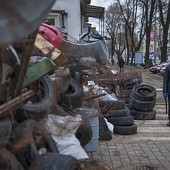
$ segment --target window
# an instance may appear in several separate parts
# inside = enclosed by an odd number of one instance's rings
[[[55,19],[54,18],[50,18],[48,19],[47,19],[46,23],[50,25],[55,25]]]

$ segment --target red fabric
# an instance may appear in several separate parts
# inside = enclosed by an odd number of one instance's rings
[[[57,27],[53,26],[43,23],[39,28],[38,31],[38,33],[48,41],[55,47],[57,48],[61,46],[62,42],[62,41],[64,38],[63,34],[62,33]]]

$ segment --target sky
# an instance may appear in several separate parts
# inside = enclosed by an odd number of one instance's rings
[[[113,0],[91,0],[91,5],[101,6],[107,8],[110,4],[111,2],[112,4]]]
[[[112,3],[113,3],[114,0],[91,0],[91,4],[89,5],[102,6],[100,7],[105,7],[106,10],[108,6]],[[89,20],[92,25],[92,27],[96,27],[97,31],[99,28],[98,29],[99,24],[99,20],[94,18],[90,18]]]

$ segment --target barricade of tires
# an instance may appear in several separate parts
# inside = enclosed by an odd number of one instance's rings
[[[72,78],[70,78],[69,86],[66,92],[61,94],[59,98],[59,104],[66,108],[71,109],[73,109],[81,106],[83,97],[84,97],[84,94],[83,87],[79,82]]]
[[[102,101],[100,104],[101,109],[104,116],[108,121],[109,122],[114,125],[114,128],[113,133],[121,135],[131,135],[137,133],[137,126],[138,125],[134,124],[134,120],[133,116],[130,115],[130,112],[128,107],[126,107],[124,102],[120,100],[116,101]]]
[[[154,109],[156,102],[156,90],[153,86],[145,84],[139,84],[141,85],[137,85],[134,87],[130,96],[130,101],[129,106],[131,115],[133,116],[135,120],[152,120],[156,118],[156,111]]]
[[[57,103],[66,109],[64,110],[70,110],[75,109],[80,107],[82,103],[82,100],[84,96],[83,86],[76,80],[71,77],[69,82],[68,87],[64,93],[60,94],[59,99],[59,103]],[[79,141],[82,147],[83,147],[88,144],[92,137],[92,129],[89,123],[87,122],[82,122],[82,123],[77,130],[75,134],[75,135]],[[84,114],[86,114],[86,112],[84,109]],[[77,109],[76,113],[78,111]],[[79,113],[80,115],[80,110]]]
[[[128,79],[124,80],[123,82],[123,80],[119,82],[118,98],[121,100],[123,100],[128,107],[130,96],[132,92],[133,87],[137,85],[138,84],[139,84],[138,80],[136,79]]]
[[[79,168],[79,162],[71,156],[65,157],[65,155],[59,154],[58,149],[51,136],[44,127],[43,120],[49,113],[58,114],[58,113],[66,115],[69,113],[62,113],[61,109],[57,110],[51,110],[58,102],[58,98],[60,94],[62,100],[64,98],[65,103],[72,107],[68,101],[71,95],[71,100],[74,105],[76,101],[74,99],[76,98],[78,105],[74,106],[75,107],[81,105],[83,93],[82,88],[75,81],[70,78],[70,74],[68,69],[66,70],[62,69],[56,70],[55,75],[47,76],[42,77],[39,81],[35,83],[35,90],[38,84],[41,90],[36,93],[36,95],[24,104],[15,112],[15,116],[14,121],[15,125],[12,127],[11,119],[2,117],[2,122],[0,119],[0,127],[2,126],[1,130],[0,139],[0,158],[2,161],[0,162],[1,168],[22,169],[34,169],[34,165],[37,164],[37,160],[40,160],[40,154],[45,153],[49,153],[54,155],[50,156],[52,155],[46,156],[51,160],[52,158],[54,162],[48,163],[48,168],[46,166],[46,162],[42,163],[42,159],[40,162],[42,168],[47,169],[51,168],[56,167],[56,169],[61,169],[61,167],[68,170],[73,169]],[[84,131],[83,125],[81,125],[78,133],[83,129]],[[91,135],[90,129],[86,128],[88,131],[88,135]],[[77,90],[79,86],[81,90],[81,94]],[[65,162],[66,158],[70,160],[69,162]],[[65,160],[62,166],[60,165],[62,164],[61,160]],[[71,89],[71,93],[67,92]],[[83,142],[82,145],[86,145]],[[2,153],[7,152],[4,154]]]

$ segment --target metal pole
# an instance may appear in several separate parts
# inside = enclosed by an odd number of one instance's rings
[[[165,98],[165,102],[166,110],[166,115],[168,113],[167,106],[167,98]]]

